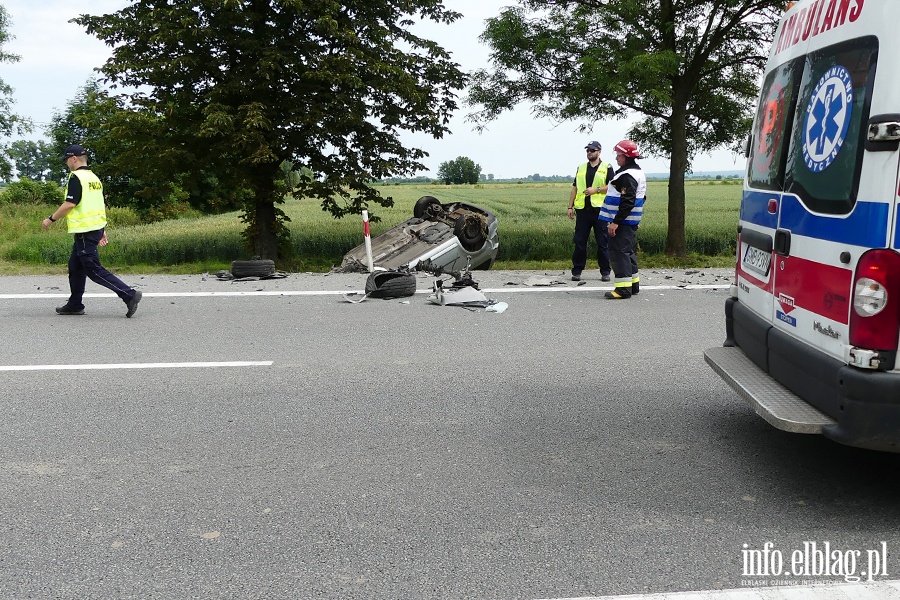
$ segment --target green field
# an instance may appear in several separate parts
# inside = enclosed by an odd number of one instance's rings
[[[571,184],[547,183],[513,183],[466,185],[378,185],[382,195],[395,198],[393,208],[371,207],[370,214],[382,220],[371,225],[373,236],[411,217],[414,202],[423,195],[432,195],[443,202],[464,201],[493,211],[499,219],[500,253],[494,269],[567,268],[570,264],[573,224],[565,214]],[[101,250],[104,264],[120,272],[143,273],[192,273],[230,268],[230,261],[250,258],[242,239],[239,213],[176,220],[136,226],[132,211],[110,208],[109,245]],[[650,182],[645,213],[638,237],[641,266],[732,266],[741,188],[738,181],[687,181],[686,233],[689,257],[675,261],[663,256],[667,224],[667,182]],[[39,222],[56,207],[6,205],[0,201],[0,274],[65,272],[72,241],[62,222],[43,232]],[[323,272],[340,263],[343,254],[363,241],[361,217],[355,216],[336,221],[313,201],[291,199],[282,207],[291,219],[290,228],[294,255],[279,263],[281,270]]]

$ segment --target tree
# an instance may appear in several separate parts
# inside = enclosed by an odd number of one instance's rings
[[[153,151],[153,162],[135,167],[142,180],[158,182],[197,172],[208,172],[223,187],[250,193],[244,207],[245,233],[255,255],[276,259],[287,238],[286,217],[278,206],[288,192],[318,200],[335,218],[362,211],[372,202],[391,207],[393,201],[370,186],[370,182],[423,169],[424,150],[404,147],[398,135],[406,130],[441,137],[457,104],[455,91],[464,87],[467,78],[439,45],[412,33],[413,16],[447,24],[462,16],[443,7],[441,0],[359,0],[304,2],[300,0],[185,0],[174,3],[138,0],[117,13],[98,16],[81,15],[76,21],[113,48],[113,55],[101,69],[108,82],[134,91],[122,95],[136,111],[132,129],[120,125],[116,134]],[[315,173],[291,191],[280,178],[284,160]]]
[[[30,121],[12,113],[12,100],[13,89],[0,79],[0,140],[16,135],[21,135],[31,130]],[[8,33],[10,21],[4,6],[0,5],[0,63],[11,63],[18,62],[19,56],[5,52],[1,48],[12,38]],[[9,152],[9,145],[5,143],[0,143],[0,179],[9,180],[13,173],[13,165],[8,156]]]
[[[130,206],[148,221],[171,218],[190,207],[204,212],[215,213],[241,208],[243,199],[248,195],[244,189],[224,188],[214,175],[203,169],[188,173],[178,172],[177,166],[158,154],[156,146],[151,143],[152,128],[158,125],[159,119],[128,107],[123,98],[111,96],[98,80],[90,78],[67,105],[63,112],[55,112],[46,130],[56,155],[61,156],[65,147],[73,143],[81,144],[89,150],[92,169],[103,179],[106,201],[113,206]],[[59,178],[67,176],[68,170],[59,162]]]
[[[474,184],[478,182],[481,174],[481,166],[476,164],[470,158],[460,156],[455,159],[441,163],[438,170],[438,179],[447,184]]]
[[[759,91],[757,84],[784,2],[780,0],[519,0],[520,6],[504,8],[499,16],[488,20],[482,38],[491,48],[491,60],[496,69],[479,71],[473,75],[468,101],[479,108],[470,117],[481,127],[521,101],[532,101],[536,115],[580,123],[582,130],[589,130],[595,121],[639,115],[643,118],[628,132],[646,154],[666,156],[670,161],[666,254],[683,256],[686,252],[684,179],[696,154],[731,145],[735,148],[751,126],[753,101]]]
[[[8,154],[15,166],[18,177],[26,177],[34,181],[49,181],[55,179],[54,172],[57,168],[60,161],[55,159],[63,154],[62,152],[54,153],[51,146],[42,140],[37,142],[30,140],[17,140],[9,146]]]

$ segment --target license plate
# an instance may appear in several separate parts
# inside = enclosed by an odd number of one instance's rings
[[[742,265],[745,269],[751,271],[764,277],[768,276],[772,257],[770,252],[766,252],[748,244],[743,257]]]

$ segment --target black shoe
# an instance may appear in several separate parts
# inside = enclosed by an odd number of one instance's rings
[[[578,273],[577,274],[573,272],[571,278],[572,281],[580,281],[581,279],[581,275],[582,274]]]
[[[134,294],[126,303],[128,309],[126,315],[129,318],[133,316],[137,310],[139,302],[141,301],[142,296],[142,292],[136,289]]]
[[[624,292],[625,288],[617,288],[611,291],[605,293],[605,298],[610,299],[627,299],[631,297],[631,292]]]
[[[601,281],[606,282],[612,281],[609,273],[605,273],[607,274],[602,274]]]
[[[636,295],[640,293],[640,289],[639,282],[634,282],[631,287],[631,291],[632,295]]]
[[[62,315],[84,315],[85,313],[84,308],[78,308],[72,307],[68,305],[63,305],[55,309],[57,314]]]

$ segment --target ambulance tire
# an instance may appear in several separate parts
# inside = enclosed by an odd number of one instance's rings
[[[368,297],[385,299],[405,297],[414,295],[416,291],[416,279],[413,273],[393,271],[377,271],[370,274],[365,285],[365,292]]]
[[[233,261],[231,267],[231,273],[235,278],[254,277],[263,277],[271,275],[275,272],[275,265],[273,260],[267,259],[258,259],[246,261]]]

